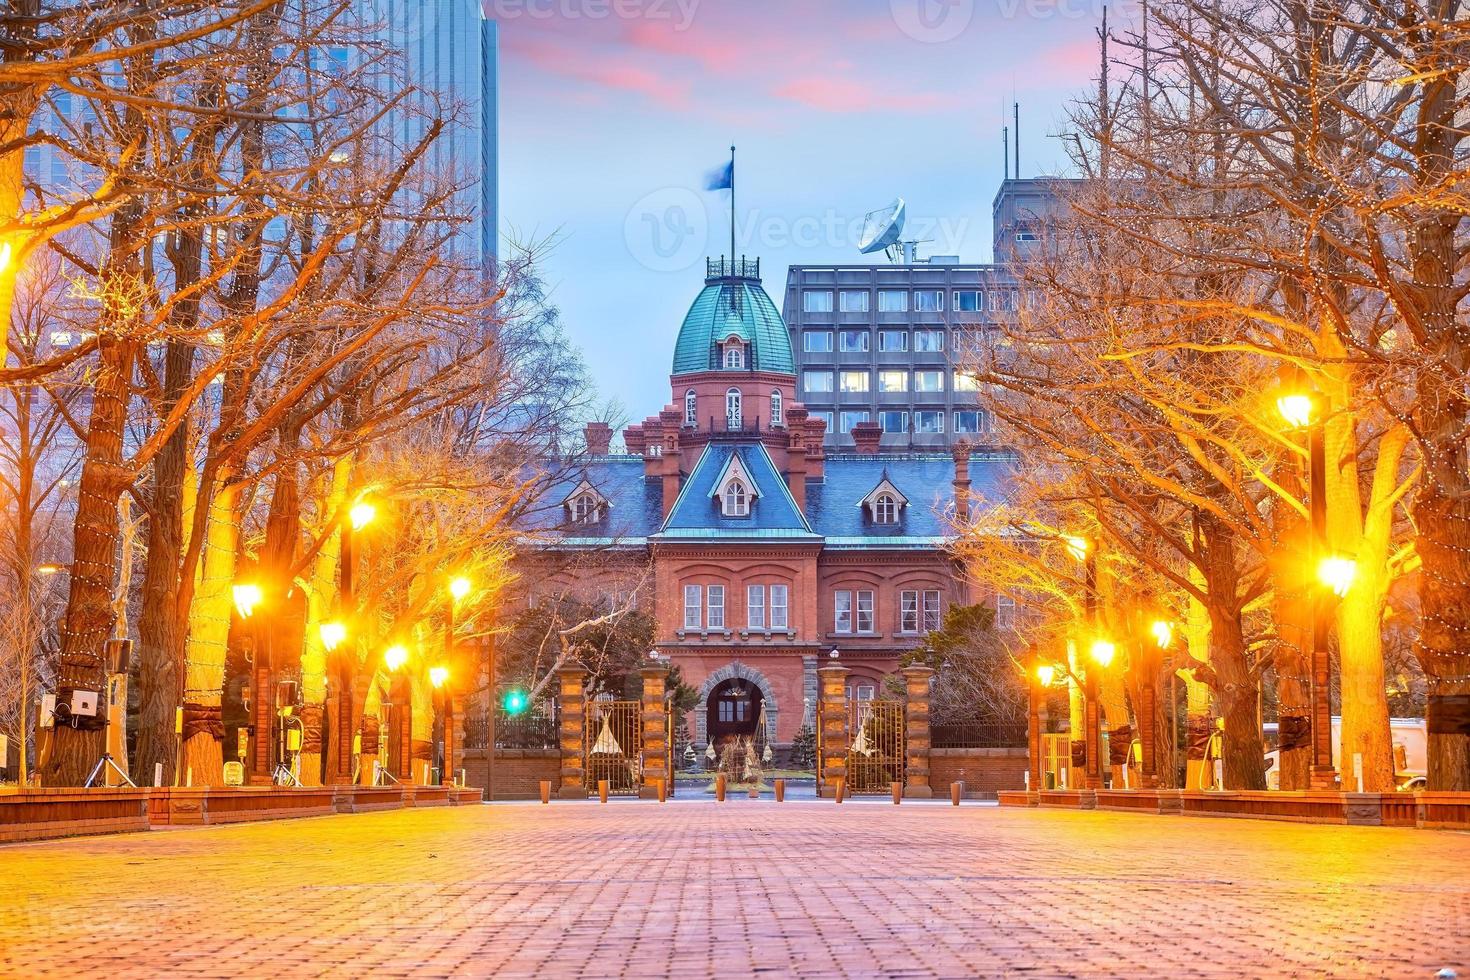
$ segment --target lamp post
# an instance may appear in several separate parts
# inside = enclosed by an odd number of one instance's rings
[[[453,725],[451,701],[452,695],[448,687],[450,673],[447,667],[441,665],[432,667],[429,672],[430,682],[435,691],[439,717],[437,726],[439,739],[442,748],[441,777],[440,781],[442,785],[453,785],[453,742],[452,731]]]
[[[1097,678],[1094,670],[1090,664],[1084,671],[1084,738],[1085,748],[1084,787],[1090,789],[1102,788],[1102,775],[1100,713]],[[1084,600],[1086,629],[1089,635],[1096,637],[1098,613],[1097,604],[1098,583],[1096,549],[1093,542],[1084,537],[1070,537],[1064,540],[1071,556],[1084,564],[1085,572]],[[1094,655],[1097,645],[1100,641],[1094,642]]]
[[[331,718],[332,734],[335,744],[335,764],[331,781],[336,784],[349,784],[352,780],[352,761],[354,738],[357,729],[356,682],[358,672],[355,651],[357,636],[344,631],[342,639],[351,639],[351,644],[335,654],[335,668],[332,672],[337,681],[336,697],[332,702],[335,706],[335,717]],[[369,501],[360,500],[349,509],[347,522],[341,528],[340,592],[343,614],[350,622],[357,614],[354,588],[355,556],[355,535],[369,524],[376,517],[376,506]]]
[[[1160,660],[1150,655],[1144,665],[1145,675],[1140,690],[1140,715],[1142,756],[1141,767],[1141,786],[1145,789],[1157,789],[1159,785],[1157,686],[1160,665]],[[1152,623],[1150,629],[1154,646],[1161,656],[1173,644],[1174,626],[1167,620],[1160,618]]]
[[[1043,742],[1040,717],[1041,705],[1045,689],[1049,688],[1055,679],[1055,667],[1042,662],[1038,653],[1033,648],[1028,673],[1028,691],[1029,695],[1028,716],[1028,746],[1030,761],[1030,791],[1034,793],[1044,789]]]
[[[251,781],[264,782],[270,780],[272,764],[272,718],[274,711],[273,699],[267,696],[273,689],[273,667],[269,642],[261,645],[253,615],[264,599],[263,589],[253,582],[236,583],[232,588],[232,596],[236,610],[245,628],[245,641],[249,646],[253,661],[251,721],[252,740],[249,750]]]
[[[1327,547],[1327,517],[1325,427],[1317,395],[1304,391],[1292,391],[1281,395],[1277,403],[1278,411],[1292,428],[1306,433],[1308,454],[1310,535],[1310,562],[1325,580],[1331,572],[1341,582],[1342,564],[1351,560],[1332,558]],[[1331,733],[1330,673],[1328,604],[1320,588],[1312,592],[1312,648],[1310,660],[1310,681],[1311,755],[1310,786],[1314,789],[1333,789],[1337,781],[1337,774],[1332,762]]]

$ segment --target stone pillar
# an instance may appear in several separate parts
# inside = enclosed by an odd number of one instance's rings
[[[456,777],[459,752],[458,712],[455,697],[452,692],[445,691],[443,706],[443,750],[444,754],[441,784],[447,786],[453,785]]]
[[[668,729],[668,716],[665,702],[668,667],[659,661],[642,667],[642,738],[643,746],[641,799],[657,799],[659,783],[669,784],[671,777],[668,766],[668,745],[672,734]]]
[[[932,798],[933,792],[930,783],[930,750],[931,746],[930,715],[931,681],[936,671],[928,667],[913,666],[902,669],[906,687],[905,710],[905,784],[902,795],[906,798],[919,799]]]
[[[561,717],[559,735],[561,758],[559,799],[586,799],[588,794],[585,784],[584,759],[585,696],[586,670],[579,664],[569,664],[558,670],[560,711]]]
[[[373,786],[374,764],[379,761],[380,745],[380,721],[378,715],[365,713],[363,717],[360,758],[359,785]]]
[[[825,798],[835,798],[837,781],[846,779],[846,757],[850,746],[846,697],[846,680],[849,670],[836,664],[819,668],[820,687],[819,728],[817,735],[822,752],[821,795]]]

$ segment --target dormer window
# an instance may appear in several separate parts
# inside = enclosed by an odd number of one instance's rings
[[[585,493],[573,499],[571,507],[572,522],[576,524],[590,524],[596,522],[600,508],[596,499],[593,495]]]
[[[586,525],[595,524],[603,520],[609,507],[609,501],[588,482],[584,479],[563,502],[569,522],[574,525]]]
[[[869,518],[874,525],[891,526],[899,524],[902,510],[910,502],[891,481],[885,469],[876,486],[859,502],[859,506],[867,510]]]
[[[731,479],[725,486],[722,493],[722,512],[725,517],[748,517],[750,510],[750,494],[745,485],[739,479]]]
[[[737,343],[733,343],[725,348],[724,355],[724,367],[728,370],[736,370],[743,369],[744,365],[744,351],[742,346]]]
[[[697,410],[697,399],[696,392],[692,389],[686,392],[684,406],[684,426],[693,428],[697,426],[698,419]]]
[[[882,525],[897,524],[898,506],[893,494],[888,493],[881,493],[875,499],[873,509],[875,523]]]

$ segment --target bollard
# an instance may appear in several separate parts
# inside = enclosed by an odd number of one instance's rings
[[[896,781],[891,783],[892,801],[894,805],[900,805],[902,797],[902,783]]]
[[[841,804],[844,798],[845,784],[845,778],[839,777],[834,779],[835,787],[834,799],[837,804]]]
[[[608,780],[604,779],[598,780],[598,790],[599,802],[605,804],[608,802],[609,788]]]
[[[551,792],[552,782],[544,780],[539,782],[540,796],[540,800],[543,805],[549,804]]]
[[[666,803],[667,795],[667,781],[662,778],[657,781],[657,798],[659,803]]]
[[[760,793],[758,786],[751,786],[748,791],[748,799],[759,799]]]
[[[726,793],[726,778],[724,774],[717,774],[715,783],[716,799],[717,802],[724,802]]]
[[[785,780],[777,778],[774,782],[774,793],[775,801],[779,803],[784,802],[785,786]]]
[[[960,781],[951,782],[951,801],[953,806],[959,806],[964,792],[964,783]]]

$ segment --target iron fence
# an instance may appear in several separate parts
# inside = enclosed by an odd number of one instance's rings
[[[1027,743],[1027,725],[1023,722],[993,722],[987,723],[953,724],[938,724],[931,727],[931,747],[936,748],[1004,748],[1025,747]]]

